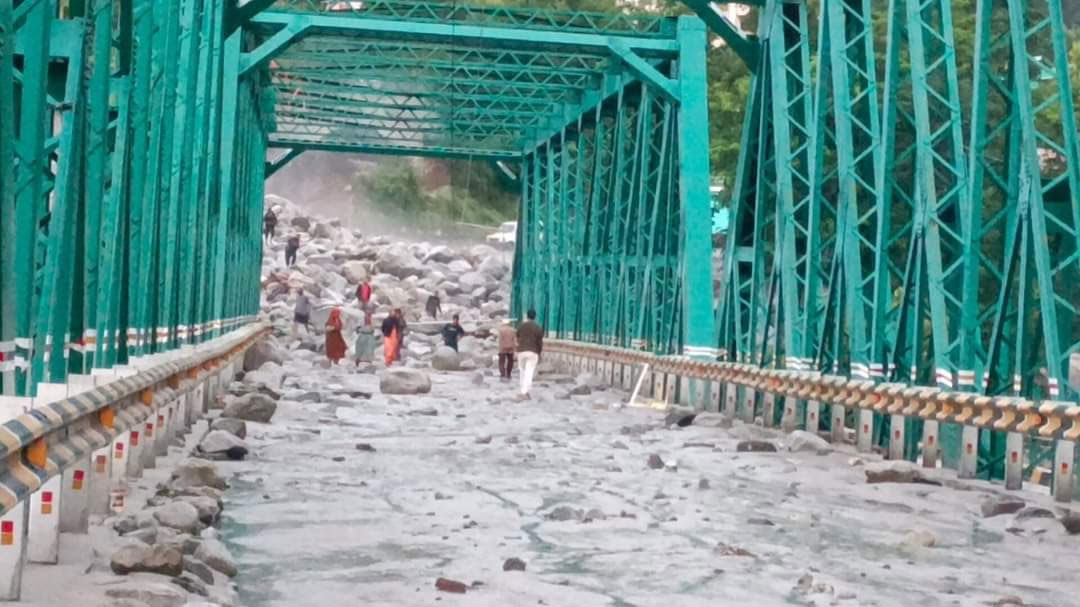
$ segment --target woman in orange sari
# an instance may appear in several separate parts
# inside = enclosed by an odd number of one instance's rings
[[[344,358],[347,350],[347,346],[342,334],[343,326],[340,309],[336,308],[332,310],[325,327],[326,332],[325,341],[325,345],[326,355],[332,364],[338,364],[340,360]]]
[[[387,367],[391,366],[395,359],[399,359],[399,348],[402,336],[401,325],[397,310],[393,310],[390,314],[382,323],[381,330],[384,337],[383,348],[384,346],[384,360]]]

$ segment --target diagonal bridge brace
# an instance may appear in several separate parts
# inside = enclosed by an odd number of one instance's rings
[[[673,103],[680,103],[677,83],[663,74],[652,65],[636,54],[620,40],[612,39],[607,43],[612,55],[616,58],[635,75],[646,83],[654,87],[667,99]]]

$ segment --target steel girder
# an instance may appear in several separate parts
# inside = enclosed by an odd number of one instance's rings
[[[762,53],[748,103],[718,310],[719,344],[726,359],[851,375],[863,380],[890,381],[1045,399],[1076,398],[1067,381],[1070,357],[1080,349],[1077,286],[1080,282],[1080,206],[1077,193],[1080,159],[1060,0],[1017,2],[987,0],[978,4],[973,95],[969,106],[959,94],[965,74],[957,73],[951,2],[939,0],[896,0],[889,4],[889,45],[880,56],[873,49],[871,3],[858,0],[825,0],[821,6],[814,91],[810,181],[813,198],[806,215],[800,214],[801,147],[784,133],[801,133],[806,121],[784,84],[792,79],[791,53],[808,38],[785,35],[793,9],[766,5],[760,24]],[[957,466],[962,445],[979,444],[978,475],[1002,476],[1004,438],[988,432],[973,438],[953,428],[908,425],[904,454],[933,461],[940,442],[946,466]],[[1048,459],[1037,443],[1029,447],[1028,467]],[[874,423],[880,444],[889,443],[888,418]],[[788,315],[785,288],[804,306]],[[886,75],[879,109],[876,78],[879,69]],[[969,146],[963,144],[964,118],[971,125]],[[804,329],[786,331],[788,321]]]
[[[587,341],[694,355],[711,355],[714,332],[711,290],[711,260],[708,230],[698,229],[709,220],[707,141],[702,135],[707,120],[704,92],[704,26],[699,20],[686,18],[678,20],[679,61],[664,78],[672,79],[680,99],[676,103],[658,87],[643,83],[613,87],[609,94],[596,94],[585,109],[525,153],[521,178],[523,191],[514,271],[513,312],[518,317],[534,307],[547,328],[559,335]]]
[[[9,2],[0,7],[0,113],[15,120],[0,120],[0,187],[0,269],[3,309],[0,318],[0,379],[4,393],[33,395],[39,381],[63,382],[68,374],[129,363],[134,357],[194,343],[221,332],[233,318],[255,313],[259,258],[257,226],[261,209],[262,129],[239,146],[250,160],[250,195],[243,214],[234,212],[239,205],[219,195],[221,133],[223,0],[175,0],[170,2],[94,0],[60,7],[57,1],[35,0],[16,4],[17,23]],[[215,247],[247,249],[232,273],[247,280],[224,283],[213,294]],[[256,226],[227,240],[210,228],[214,218],[233,210],[235,224]]]

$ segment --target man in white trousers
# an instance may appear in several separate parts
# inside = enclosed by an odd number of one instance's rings
[[[536,369],[542,352],[544,330],[536,321],[536,312],[533,308],[527,311],[527,320],[519,326],[517,331],[518,361],[521,371],[521,386],[520,399],[525,400],[530,399],[529,394]]]

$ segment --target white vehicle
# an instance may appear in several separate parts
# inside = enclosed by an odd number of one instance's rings
[[[497,231],[491,234],[487,235],[486,240],[489,244],[497,245],[512,246],[516,241],[517,221],[503,222],[499,227]]]
[[[345,12],[364,9],[365,2],[359,1],[339,1],[337,2],[328,2],[327,5],[326,10],[333,12]]]

